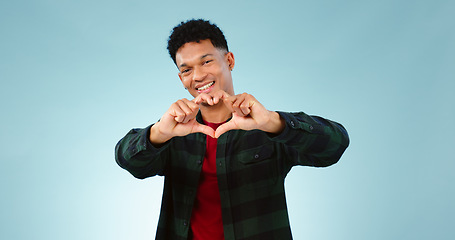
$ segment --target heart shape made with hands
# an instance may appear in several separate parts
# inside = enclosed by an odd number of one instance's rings
[[[229,130],[238,129],[247,130],[260,129],[261,125],[269,112],[251,95],[246,93],[232,96],[223,91],[219,91],[212,95],[203,93],[197,96],[193,101],[198,105],[204,103],[212,106],[218,104],[221,100],[227,108],[232,112],[232,118],[218,127],[214,133],[214,137],[217,138]]]
[[[154,144],[161,144],[176,136],[185,136],[191,133],[199,132],[212,137],[217,138],[226,132],[233,129],[251,130],[255,129],[274,134],[278,134],[284,129],[285,125],[284,121],[277,112],[267,110],[266,108],[251,95],[246,93],[232,96],[221,90],[213,94],[202,93],[192,100],[182,99],[174,102],[168,110],[156,124],[151,126],[149,139]],[[209,126],[198,123],[195,117],[200,110],[209,112],[212,104],[214,111],[218,111],[216,105],[222,106],[220,102],[221,100],[228,110],[221,110],[219,114],[227,114],[231,113],[231,119],[221,125],[215,130]]]

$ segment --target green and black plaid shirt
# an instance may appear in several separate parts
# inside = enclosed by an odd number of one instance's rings
[[[339,124],[319,117],[309,116],[303,113],[292,113],[278,112],[286,122],[286,127],[280,135],[272,136],[262,131],[232,130],[220,136],[217,145],[217,174],[221,199],[222,215],[225,240],[285,240],[292,239],[285,196],[284,180],[287,174],[294,165],[322,167],[331,165],[337,162],[349,144],[348,135],[344,127]],[[133,129],[116,145],[116,162],[136,177],[141,179],[156,175],[165,176],[162,204],[156,239],[188,240],[189,226],[206,146],[206,136],[200,132],[182,137],[174,137],[159,148],[154,147],[148,139],[150,126],[144,129]],[[203,123],[200,112],[197,117],[198,122]]]

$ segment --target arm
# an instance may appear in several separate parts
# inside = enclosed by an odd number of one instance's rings
[[[347,133],[343,126],[335,122],[320,117],[310,116],[302,112],[298,113],[293,113],[275,112],[267,110],[258,100],[251,95],[246,93],[233,96],[228,95],[224,92],[216,92],[213,97],[215,102],[219,99],[223,100],[225,104],[233,113],[231,120],[216,129],[215,136],[217,137],[229,130],[236,129],[251,130],[258,129],[268,133],[272,140],[281,142],[286,149],[283,154],[288,157],[290,166],[297,165],[303,165],[323,167],[331,165],[337,162],[349,144],[349,138]]]
[[[169,143],[165,143],[160,147],[153,146],[149,139],[149,129],[152,127],[148,127],[143,129],[132,129],[118,142],[115,148],[115,158],[118,165],[129,172],[137,178],[142,179],[152,176],[159,175],[164,175],[164,172],[166,161],[168,154]]]
[[[249,130],[258,129],[273,135],[276,135],[282,132],[285,126],[285,122],[284,121],[277,112],[267,110],[255,97],[250,94],[245,93],[237,95],[231,96],[223,91],[220,91],[214,94],[214,102],[219,100],[216,98],[220,98],[232,113],[232,117],[230,121],[218,127],[215,133],[215,138],[230,130],[236,129]]]
[[[329,166],[336,163],[349,145],[349,137],[347,132],[341,124],[316,116],[310,116],[302,112],[296,113],[292,113],[278,112],[286,124],[284,130],[278,135],[272,138],[273,140],[281,143],[288,148],[288,152],[291,156],[289,158],[291,165],[303,165],[319,167]]]
[[[185,136],[192,133],[200,132],[214,137],[214,130],[207,126],[198,123],[195,118],[199,109],[199,105],[194,100],[190,101],[186,99],[181,99],[172,104],[171,106],[158,123],[144,129],[133,129],[123,138],[117,144],[115,150],[116,161],[120,166],[128,171],[134,176],[141,179],[156,175],[165,175],[166,161],[169,157],[170,152],[169,149],[170,141],[173,137],[180,136]]]

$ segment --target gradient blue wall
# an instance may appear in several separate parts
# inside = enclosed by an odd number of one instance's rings
[[[218,24],[225,33],[236,58],[236,66],[233,73],[236,93],[250,92],[271,110],[303,111],[341,122],[351,135],[351,145],[338,164],[324,169],[297,167],[292,170],[286,183],[291,222],[295,239],[353,239],[357,240],[412,239],[454,239],[455,206],[454,170],[455,76],[455,1],[281,1],[270,3],[266,1],[146,1],[142,0],[120,1],[19,0],[0,2],[0,146],[1,150],[0,163],[0,239],[154,239],[161,199],[163,178],[137,180],[116,165],[113,153],[114,145],[130,128],[146,126],[158,120],[172,102],[183,97],[191,98],[181,85],[175,68],[166,51],[166,40],[173,26],[189,18],[207,18]]]

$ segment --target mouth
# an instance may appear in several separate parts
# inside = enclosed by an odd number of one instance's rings
[[[208,92],[212,86],[213,86],[215,82],[213,81],[205,85],[195,89],[200,93],[204,92]]]

